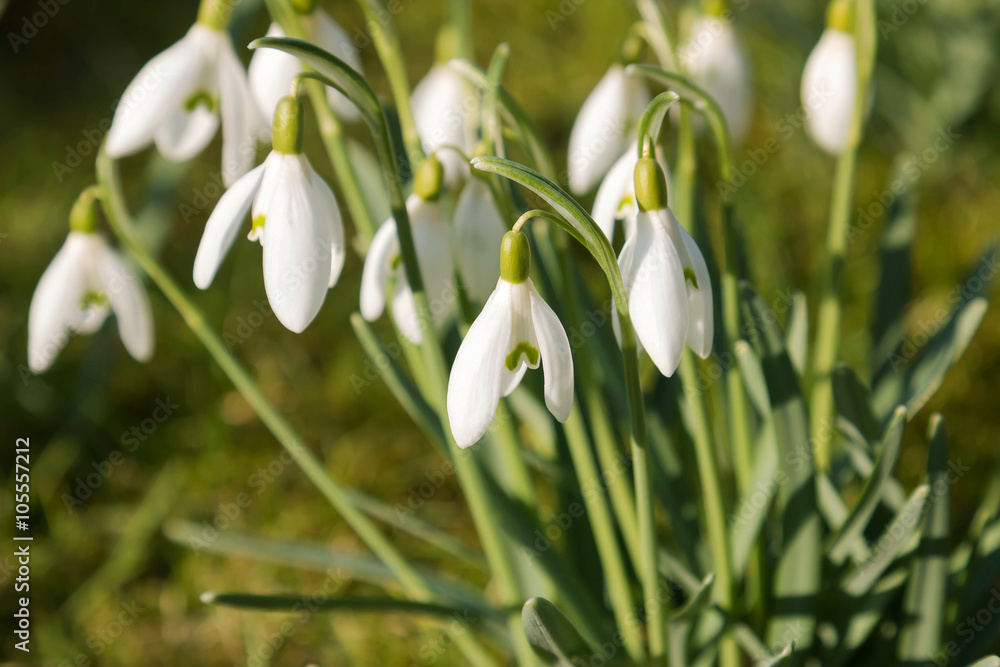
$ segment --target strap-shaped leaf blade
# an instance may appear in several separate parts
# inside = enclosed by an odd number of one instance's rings
[[[535,597],[526,601],[522,609],[522,624],[527,640],[539,656],[550,664],[571,667],[579,660],[589,660],[595,653],[573,625],[557,607],[544,598]]]

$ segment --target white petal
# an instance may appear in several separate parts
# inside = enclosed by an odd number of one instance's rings
[[[451,248],[448,222],[443,208],[440,202],[428,202],[415,195],[411,195],[407,202],[418,261],[434,323],[439,327],[447,321],[452,313],[455,299],[454,281],[454,266]],[[400,265],[400,276],[405,275]]]
[[[846,147],[857,95],[857,75],[855,41],[850,34],[828,27],[808,58],[803,74],[801,89],[801,96],[810,133],[816,142],[825,150],[835,155],[841,153]]]
[[[200,103],[195,109],[189,112],[183,108],[175,108],[163,119],[154,136],[156,147],[163,156],[172,161],[182,162],[194,158],[209,144],[217,132],[219,124],[219,117]]]
[[[222,149],[222,159],[223,181],[227,187],[252,168],[255,160],[258,136],[264,129],[266,124],[251,95],[246,72],[236,55],[231,42],[226,34],[224,43],[218,49],[218,79],[223,138]]]
[[[486,300],[494,287],[500,271],[500,245],[507,228],[488,185],[482,179],[473,178],[464,187],[458,199],[455,211],[455,224],[456,252],[460,272],[463,279],[466,292],[471,300],[478,303]]]
[[[633,142],[618,159],[608,172],[597,191],[592,212],[592,216],[609,240],[613,239],[616,220],[621,219],[628,220],[636,214],[634,183],[634,172],[638,157],[638,149],[637,142]],[[670,171],[661,147],[657,145],[656,156],[657,160],[663,170],[670,190]]]
[[[196,286],[206,290],[211,284],[222,261],[232,246],[241,225],[246,218],[264,175],[265,164],[261,164],[238,180],[222,195],[207,222],[199,245],[194,264],[193,277]]]
[[[687,231],[682,228],[681,231],[685,247],[698,283],[697,289],[690,283],[686,284],[688,299],[688,330],[686,340],[688,346],[703,359],[711,354],[714,332],[713,298],[711,281],[706,262],[696,242]]]
[[[538,342],[544,377],[544,392],[546,404],[551,413],[562,423],[568,419],[572,407],[574,386],[574,371],[571,350],[567,335],[557,316],[536,291],[530,279],[527,281],[530,292],[532,318]]]
[[[504,367],[502,376],[501,387],[502,396],[509,396],[519,385],[523,378],[528,368],[527,363],[522,360],[516,371],[511,372]]]
[[[139,275],[129,267],[120,255],[102,242],[100,253],[96,258],[99,280],[115,314],[120,337],[126,349],[135,360],[145,363],[152,357],[155,345],[155,336],[150,302]]]
[[[386,284],[392,269],[392,265],[400,253],[394,219],[390,218],[381,225],[376,232],[369,247],[363,267],[360,292],[360,310],[363,317],[370,322],[378,319],[384,311],[386,302]]]
[[[429,153],[443,145],[456,145],[468,154],[474,149],[479,117],[479,92],[467,79],[446,64],[438,64],[433,67],[414,89],[411,100],[415,124],[425,151]],[[444,167],[446,182],[452,186],[459,184],[468,172],[468,164],[452,151],[442,151],[438,156]]]
[[[749,59],[731,24],[714,17],[702,16],[694,22],[689,40],[681,54],[681,62],[686,65],[691,78],[709,93],[718,103],[721,108],[734,144],[740,143],[745,136],[752,116],[752,91],[750,85]]]
[[[276,105],[282,97],[289,95],[294,76],[303,70],[302,64],[296,57],[276,49],[265,48],[256,50],[250,61],[248,75],[250,88],[268,135],[271,130],[269,120],[273,118]],[[272,23],[266,36],[284,37],[286,35],[277,23]]]
[[[500,396],[506,344],[510,334],[509,304],[509,287],[503,281],[499,281],[496,289],[471,327],[460,347],[451,370],[448,387],[447,406],[452,432],[458,445],[463,448],[473,445],[485,434],[495,416]]]
[[[140,71],[126,89],[118,105],[107,137],[106,150],[111,157],[121,157],[137,152],[149,144],[162,120],[175,108],[183,106],[189,94],[201,77],[204,69],[209,66],[204,46],[209,28],[195,24],[183,38],[151,60]]]
[[[28,326],[28,362],[33,373],[41,373],[49,368],[67,341],[70,330],[74,328],[81,315],[81,304],[88,288],[86,276],[86,255],[91,247],[86,234],[71,232],[63,245],[44,272],[33,295],[29,309]]]
[[[423,334],[412,291],[403,271],[396,271],[395,291],[393,296],[391,314],[393,319],[403,336],[412,343],[419,345],[423,343]]]
[[[630,82],[621,65],[617,64],[611,67],[586,99],[574,123],[569,140],[568,172],[570,187],[574,193],[583,194],[596,185],[629,144],[632,126],[637,119],[635,112],[640,105],[643,88],[638,87],[635,82]],[[648,93],[644,97],[648,102]]]
[[[329,186],[310,165],[312,189],[311,190],[312,206],[319,214],[324,215],[330,228],[331,248],[331,268],[328,287],[332,287],[336,284],[344,264],[346,252],[343,223],[339,206],[333,193]]]
[[[274,194],[268,210],[263,233],[263,266],[265,289],[272,308],[279,321],[287,328],[296,333],[303,331],[317,315],[326,296],[331,268],[331,227],[325,213],[314,210],[310,196],[309,165],[302,155],[281,155],[281,161],[274,166],[283,172],[276,180],[284,184]]]
[[[683,351],[688,329],[687,296],[681,260],[662,222],[655,218],[666,212],[660,211],[638,213],[634,234],[627,240],[620,259],[620,265],[629,299],[629,312],[637,337],[662,374],[670,377],[676,369]]]
[[[349,34],[322,9],[318,8],[305,18],[312,42],[344,61],[359,73],[363,73],[361,58],[358,50]],[[336,115],[342,119],[351,122],[360,120],[360,113],[355,105],[339,91],[328,87],[327,92],[329,101]]]

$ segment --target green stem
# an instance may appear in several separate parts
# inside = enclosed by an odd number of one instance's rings
[[[538,500],[533,480],[522,455],[521,446],[514,424],[513,416],[507,406],[505,400],[501,400],[498,408],[495,422],[498,426],[496,439],[499,445],[502,460],[510,479],[510,491],[513,499],[527,510],[533,518],[538,518]]]
[[[409,162],[415,166],[424,155],[420,138],[416,128],[410,101],[411,92],[398,36],[391,21],[387,21],[386,17],[392,16],[383,0],[357,0],[365,15],[366,25],[374,27],[370,32],[374,45],[385,70],[396,107]]]
[[[830,439],[826,432],[833,415],[833,395],[830,375],[837,359],[842,310],[839,295],[840,278],[845,258],[850,211],[853,200],[857,153],[855,147],[849,147],[838,159],[832,197],[826,244],[826,255],[822,277],[822,292],[817,318],[817,333],[812,372],[812,388],[810,400],[810,418],[817,468],[821,471],[829,470],[830,461]]]
[[[474,60],[473,37],[473,13],[471,0],[451,0],[450,7],[450,26],[453,34],[455,49],[455,57],[461,58],[472,61]]]
[[[357,249],[361,254],[366,250],[380,221],[376,221],[360,187],[357,173],[349,156],[343,126],[331,109],[324,84],[311,79],[305,83],[316,117],[321,137],[360,240]],[[307,39],[299,14],[285,2],[283,7],[279,0],[266,0],[271,19],[279,23],[286,35],[299,39]]]
[[[637,625],[632,622],[634,604],[622,554],[600,475],[588,440],[579,405],[574,405],[569,418],[564,426],[564,430],[583,498],[604,572],[607,578],[607,591],[618,628],[622,633],[624,644],[631,659],[639,665],[646,661],[646,654]]]

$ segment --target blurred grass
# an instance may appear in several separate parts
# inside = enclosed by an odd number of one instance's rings
[[[111,320],[96,336],[72,339],[49,374],[26,375],[26,318],[35,283],[65,237],[68,210],[79,190],[93,182],[92,155],[122,90],[143,63],[185,33],[195,15],[195,1],[152,6],[122,1],[66,4],[18,50],[0,46],[0,155],[5,157],[0,173],[0,405],[4,442],[32,438],[34,550],[32,589],[36,656],[56,665],[82,655],[101,664],[239,664],[275,652],[280,664],[427,664],[432,656],[448,664],[460,662],[437,621],[403,616],[331,614],[300,625],[293,617],[206,608],[197,598],[206,589],[307,593],[324,587],[324,576],[240,558],[226,559],[179,548],[148,527],[166,516],[213,523],[242,492],[253,500],[230,519],[229,532],[321,542],[349,552],[363,548],[298,471],[278,459],[280,449],[158,293],[152,292],[159,349],[150,365],[135,364],[123,350]],[[927,3],[880,44],[879,96],[861,157],[856,203],[866,210],[883,190],[897,152],[926,150],[940,126],[953,125],[960,138],[921,173],[919,219],[912,260],[913,301],[906,317],[911,336],[936,315],[988,242],[997,238],[1000,203],[1000,87],[996,86],[998,17],[995,2]],[[238,338],[235,351],[338,478],[389,503],[406,505],[409,491],[442,465],[378,379],[356,392],[348,378],[365,375],[365,358],[349,327],[348,315],[357,308],[360,261],[353,255],[315,324],[296,338],[265,313],[258,246],[238,242],[210,291],[195,296],[215,327]],[[833,162],[815,149],[802,129],[786,133],[787,115],[798,110],[798,73],[822,26],[820,8],[785,0],[738,11],[738,24],[753,54],[757,109],[752,135],[737,151],[738,166],[774,136],[781,148],[758,166],[738,193],[752,280],[765,299],[788,287],[812,288],[823,242]],[[627,3],[488,0],[476,3],[477,59],[483,65],[497,42],[508,41],[513,49],[505,83],[541,128],[561,165],[574,113],[613,58],[633,15]],[[995,307],[945,384],[907,432],[898,467],[911,488],[923,472],[925,419],[937,409],[946,415],[955,458],[972,468],[954,489],[954,517],[963,525],[994,468],[1000,419],[995,391],[1000,384],[1000,315]],[[142,222],[170,271],[189,287],[191,260],[205,220],[218,194],[218,140],[196,161],[179,169],[148,153],[125,161],[126,187],[134,209],[143,201]],[[842,357],[867,379],[881,216],[850,246]],[[413,0],[397,15],[413,83],[429,68],[443,3]],[[451,479],[420,509],[420,516],[475,545],[464,503]],[[117,449],[125,459],[70,513],[62,500]],[[181,406],[130,452],[121,438],[151,416],[157,398]],[[233,29],[237,46],[264,32],[268,23],[257,3],[244,2]],[[12,1],[0,19],[0,34],[19,33],[38,4]],[[440,566],[440,554],[404,534],[394,534],[406,553],[428,566]],[[324,3],[351,32],[363,22],[354,3]],[[372,47],[361,52],[375,89],[388,90]],[[12,512],[9,473],[0,500],[0,534],[6,535]],[[311,126],[307,140],[316,167],[328,178],[331,171]],[[13,610],[10,572],[2,575],[0,614]],[[112,638],[124,604],[142,611]],[[481,574],[451,567],[449,575],[484,583]],[[709,198],[716,189],[709,162],[701,176]],[[344,583],[342,594],[373,592],[366,584]],[[12,637],[4,636],[2,654],[12,656]],[[891,18],[894,4],[883,3],[880,14]],[[287,638],[279,634],[285,621],[294,629]]]

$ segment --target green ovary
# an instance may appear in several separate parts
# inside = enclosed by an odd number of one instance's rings
[[[529,366],[537,366],[539,358],[539,351],[529,343],[523,341],[518,343],[512,351],[507,356],[505,360],[505,367],[512,372],[517,369],[522,355],[526,357]]]

